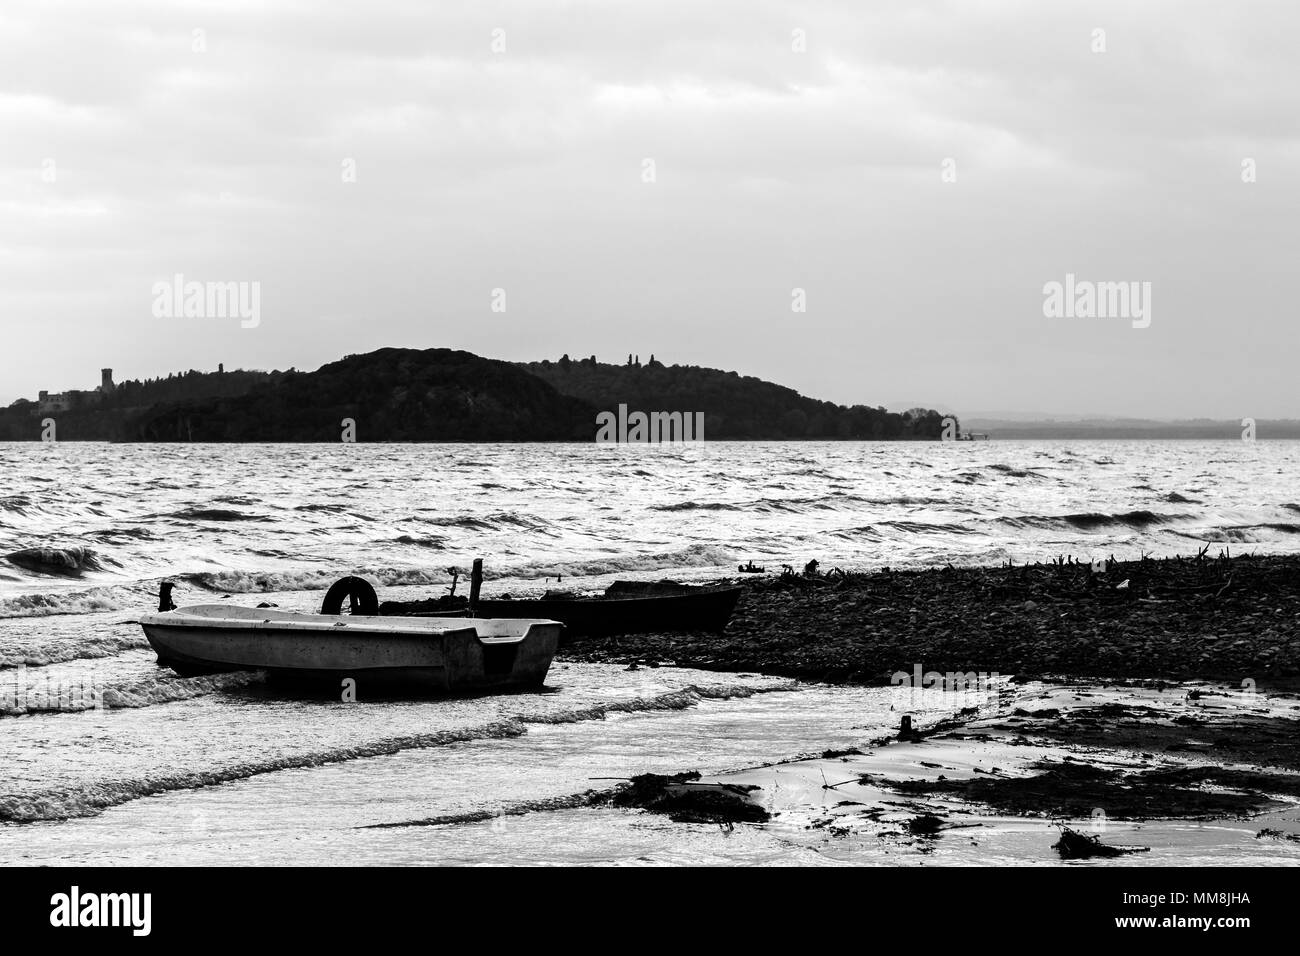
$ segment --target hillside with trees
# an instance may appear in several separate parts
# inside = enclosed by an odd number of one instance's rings
[[[664,365],[653,357],[643,366],[634,355],[621,365],[599,363],[593,357],[575,360],[565,356],[558,361],[525,363],[521,366],[549,383],[563,394],[579,398],[601,410],[615,411],[623,403],[630,410],[704,412],[706,439],[940,439],[944,416],[931,409],[912,409],[902,414],[864,405],[842,406],[805,397],[792,389],[750,376],[698,366]]]
[[[158,411],[184,403],[244,395],[258,387],[273,384],[294,373],[239,370],[227,371],[223,368],[214,372],[187,371],[156,378],[120,382],[107,394],[89,390],[70,393],[71,407],[54,413],[42,413],[39,402],[21,399],[0,411],[0,441],[39,440],[47,414],[56,421],[58,440],[135,440],[140,419]]]
[[[142,417],[136,424],[137,439],[150,441],[339,442],[346,419],[354,422],[357,441],[536,441],[579,440],[591,437],[594,411],[583,402],[562,395],[546,383],[511,364],[449,349],[420,350],[388,348],[327,364],[315,372],[294,372],[239,397],[176,405]]]
[[[250,442],[339,442],[347,420],[354,422],[356,441],[594,441],[598,413],[626,405],[630,411],[704,413],[704,439],[939,439],[943,427],[940,412],[918,409],[901,414],[863,405],[847,407],[807,398],[788,388],[737,373],[693,366],[666,366],[653,359],[643,367],[633,356],[625,365],[601,364],[594,358],[523,363],[496,361],[458,350],[387,348],[324,365],[319,370],[186,372],[152,380],[123,382],[107,394],[80,392],[70,408],[43,413],[37,403],[20,401],[0,411],[0,440],[39,440],[46,416],[55,419],[58,440]]]

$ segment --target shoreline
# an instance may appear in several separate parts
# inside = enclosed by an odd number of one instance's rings
[[[1207,558],[1199,557],[1116,562],[1103,571],[1072,562],[996,568],[943,568],[750,581],[725,634],[657,634],[576,640],[561,650],[562,659],[754,672],[843,685],[898,685],[899,732],[846,753],[666,783],[676,802],[703,798],[701,815],[676,818],[683,822],[746,823],[755,806],[791,840],[852,861],[881,852],[896,862],[1040,864],[1094,858],[1134,865],[1257,862],[1300,864],[1300,567],[1300,555]],[[955,717],[909,731],[908,706],[919,676],[959,681],[923,687],[922,694],[964,693]]]
[[[1300,689],[1300,554],[1208,557],[1204,551],[1197,556],[1110,562],[1104,572],[1079,562],[987,567],[871,571],[816,578],[766,576],[760,580],[719,580],[745,589],[725,633],[648,634],[576,639],[562,647],[557,659],[645,666],[674,665],[721,671],[748,671],[826,683],[887,686],[898,672],[999,674],[1023,679],[1218,680],[1253,688]]]
[[[1300,697],[1239,693],[1209,684],[1169,685],[1161,689],[1093,684],[1030,682],[1001,688],[964,721],[946,719],[916,733],[876,740],[850,751],[717,775],[683,775],[689,782],[668,784],[686,797],[696,788],[695,817],[672,816],[673,806],[658,810],[681,822],[760,821],[789,841],[845,863],[1042,865],[1099,861],[1124,865],[1218,865],[1242,863],[1300,865],[1300,748],[1296,734]]]

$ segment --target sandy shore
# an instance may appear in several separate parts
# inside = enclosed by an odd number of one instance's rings
[[[622,804],[646,807],[689,824],[764,825],[847,862],[885,855],[897,862],[1028,863],[1081,859],[1128,864],[1300,863],[1300,698],[1294,692],[1300,672],[1300,556],[1121,562],[1102,571],[1072,563],[991,569],[943,569],[750,582],[732,624],[723,635],[644,635],[574,642],[563,653],[573,659],[755,671],[835,683],[898,684],[900,674],[961,674],[978,681],[945,691],[899,686],[896,707],[901,723],[920,694],[961,693],[959,716],[844,753],[713,777],[643,780],[630,789]]]

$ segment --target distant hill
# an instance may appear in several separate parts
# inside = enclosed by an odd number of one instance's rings
[[[616,411],[622,403],[631,411],[704,412],[706,439],[939,439],[943,428],[942,415],[930,409],[917,408],[901,414],[863,405],[847,407],[808,398],[789,388],[732,372],[696,366],[667,366],[651,358],[649,363],[606,364],[590,358],[573,360],[564,355],[560,360],[524,363],[520,366],[555,387],[560,393],[578,398],[601,410]]]
[[[356,441],[594,441],[598,414],[626,405],[629,411],[703,413],[706,439],[938,439],[943,418],[934,410],[916,409],[900,414],[863,405],[846,407],[807,398],[788,388],[731,372],[688,366],[599,364],[595,359],[510,363],[455,350],[387,348],[330,363],[315,371],[186,373],[146,382],[125,382],[106,395],[80,391],[71,407],[48,411],[28,401],[0,410],[0,440],[38,440],[44,417],[55,419],[58,440],[242,442],[337,442],[342,438],[345,418],[354,421]]]
[[[313,373],[294,373],[239,397],[179,405],[142,416],[136,425],[139,440],[274,442],[291,441],[340,441],[344,418],[355,421],[357,441],[547,441],[591,438],[595,411],[580,401],[561,395],[546,383],[511,364],[449,349],[420,350],[388,348],[328,364]]]

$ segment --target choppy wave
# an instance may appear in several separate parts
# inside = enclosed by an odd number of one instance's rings
[[[407,534],[403,534],[393,539],[394,543],[429,548],[441,548],[446,542],[446,538],[437,536],[419,536]]]
[[[89,571],[103,571],[111,561],[93,549],[85,546],[74,546],[65,548],[36,547],[20,549],[3,556],[4,560],[17,567],[36,574],[78,577]]]
[[[340,578],[351,574],[367,578],[380,586],[396,587],[445,584],[447,575],[444,569],[418,568],[363,568],[350,570],[340,567],[331,569],[312,569],[277,571],[243,571],[197,572],[181,575],[177,579],[215,593],[246,594],[325,590]]]
[[[547,521],[535,515],[516,512],[499,512],[486,515],[441,515],[430,517],[426,514],[437,509],[420,509],[427,513],[418,520],[431,525],[453,528],[465,528],[486,530],[509,529],[545,530],[549,525]]]
[[[1300,524],[1285,522],[1272,522],[1255,524],[1218,526],[1198,529],[1194,531],[1174,531],[1180,536],[1200,541],[1218,543],[1260,543],[1270,541],[1282,535],[1300,534]]]
[[[1014,527],[1030,527],[1052,529],[1072,529],[1089,530],[1119,526],[1139,528],[1185,520],[1195,520],[1196,516],[1179,514],[1159,514],[1145,509],[1119,513],[1078,513],[1055,516],[1047,515],[1004,516],[995,520]]]
[[[880,526],[908,535],[916,535],[940,533],[963,534],[978,533],[977,529],[964,524],[941,522],[929,522],[910,520],[881,521]]]
[[[27,515],[35,505],[30,495],[16,494],[0,497],[0,512],[14,513],[20,515]]]
[[[647,554],[627,554],[578,561],[532,562],[509,570],[511,577],[532,578],[557,576],[576,577],[647,571],[670,570],[676,568],[694,568],[729,567],[736,563],[731,551],[715,545],[696,544],[676,551]]]
[[[261,672],[208,675],[190,678],[168,676],[107,685],[102,685],[87,679],[54,682],[38,678],[32,682],[28,674],[27,686],[18,686],[16,682],[7,685],[0,674],[0,716],[46,715],[84,712],[90,710],[134,709],[186,700],[221,692],[227,692],[265,681]]]
[[[137,650],[147,646],[147,641],[141,632],[130,636],[93,634],[76,640],[52,642],[37,646],[10,646],[0,642],[0,669],[20,667],[38,667],[78,660],[101,659],[115,656],[125,651]]]
[[[1009,465],[1000,463],[989,465],[990,470],[999,472],[1013,478],[1035,478],[1044,479],[1049,477],[1033,470],[1025,469],[1019,469]]]
[[[465,515],[443,517],[413,516],[405,520],[421,522],[440,527],[476,530],[493,530],[494,526],[491,522],[483,518]]]
[[[848,540],[864,541],[869,540],[900,539],[937,535],[985,535],[989,522],[1009,527],[1053,531],[1091,531],[1113,527],[1142,528],[1196,519],[1192,515],[1163,515],[1141,510],[1116,514],[1080,513],[1060,515],[1033,515],[1001,516],[993,519],[981,518],[960,522],[925,521],[912,519],[885,520],[874,524],[834,530],[831,534]]]
[[[689,687],[649,697],[610,701],[558,714],[524,714],[473,727],[388,738],[352,745],[299,754],[269,757],[224,767],[153,775],[131,780],[115,780],[38,792],[0,795],[0,822],[21,823],[69,819],[90,816],[129,801],[168,792],[213,786],[283,770],[311,768],[358,759],[391,755],[410,750],[438,747],[475,740],[512,738],[526,735],[529,724],[560,724],[602,719],[611,714],[679,710],[694,706],[701,701],[748,697],[760,693],[797,690],[797,681],[760,685],[729,683]]]
[[[834,537],[848,541],[858,542],[881,541],[886,540],[886,535],[872,525],[865,525],[836,530],[829,533]]]
[[[707,502],[684,501],[667,504],[657,505],[651,505],[650,510],[669,512],[690,511],[733,511],[744,510],[745,506],[740,504],[723,502]]]
[[[773,498],[767,497],[740,502],[698,501],[692,500],[650,505],[648,510],[663,512],[717,511],[730,512],[787,512],[802,513],[820,510],[849,510],[859,506],[881,507],[900,506],[926,506],[949,504],[949,499],[927,496],[906,495],[873,497],[834,492],[830,494],[814,497],[790,498]]]
[[[5,618],[87,614],[105,611],[121,610],[124,606],[124,591],[118,588],[100,587],[77,592],[31,593],[0,599],[0,619]]]
[[[166,517],[184,520],[217,522],[266,521],[272,520],[267,516],[260,514],[240,511],[233,509],[191,507],[174,512]]]
[[[353,510],[350,505],[342,504],[320,503],[311,503],[295,506],[294,510],[299,512],[310,513],[338,514],[345,513],[354,514]]]
[[[233,570],[192,572],[173,576],[173,580],[216,594],[257,594],[326,590],[340,578],[349,575],[363,576],[379,587],[443,587],[447,581],[446,567],[367,567],[356,568],[338,567],[279,570]],[[646,554],[627,554],[577,561],[535,561],[512,567],[500,563],[491,567],[487,578],[515,577],[528,580],[556,576],[566,577],[695,568],[729,567],[736,562],[725,548],[706,545],[693,545],[681,550]],[[77,592],[35,593],[0,599],[0,618],[77,614],[139,607],[142,593],[139,589],[103,587]],[[428,549],[443,549],[440,537],[404,535],[396,542]],[[152,590],[146,582],[142,587]]]
[[[96,539],[113,543],[141,541],[154,541],[159,540],[159,536],[149,529],[144,527],[134,527],[130,528],[113,528],[96,530],[87,533],[87,537],[92,537]]]

